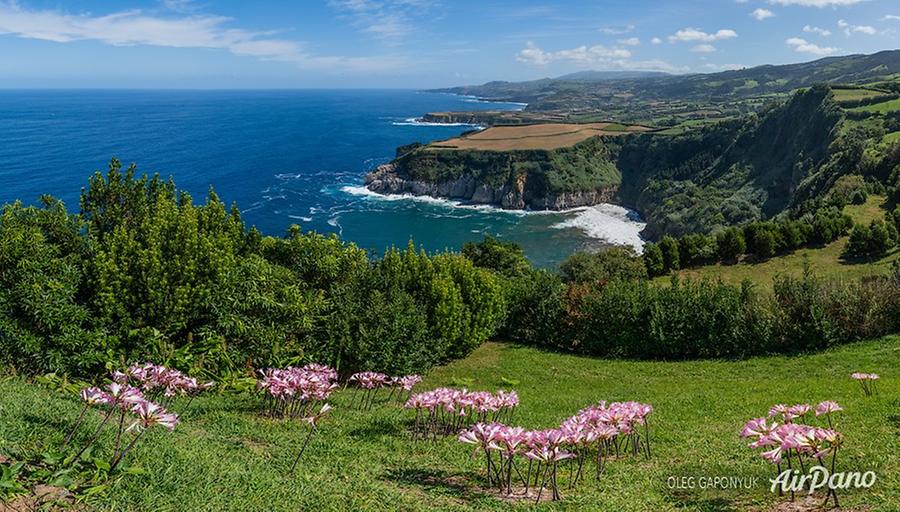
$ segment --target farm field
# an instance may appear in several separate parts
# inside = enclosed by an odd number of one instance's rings
[[[483,490],[483,460],[471,457],[471,448],[451,438],[413,442],[408,433],[414,415],[394,403],[379,403],[369,412],[349,409],[350,391],[339,391],[331,400],[335,408],[321,425],[293,478],[287,472],[307,429],[300,423],[259,417],[260,397],[248,393],[202,396],[173,433],[155,432],[135,448],[124,475],[90,491],[85,502],[101,510],[234,510],[257,511],[306,510],[560,510],[658,511],[765,510],[786,499],[769,492],[767,482],[775,470],[737,436],[746,419],[763,415],[772,404],[836,400],[845,410],[838,419],[838,429],[847,436],[838,466],[844,470],[874,470],[879,477],[874,488],[842,491],[841,504],[853,510],[887,510],[900,504],[900,465],[892,448],[900,386],[900,368],[886,364],[900,357],[900,336],[847,345],[814,355],[757,358],[744,361],[641,362],[603,360],[488,342],[467,358],[433,370],[416,390],[450,386],[479,390],[516,389],[522,401],[513,422],[529,428],[550,428],[597,400],[635,400],[651,404],[652,457],[632,456],[610,461],[600,484],[589,478],[570,491],[561,472],[562,503],[504,502]],[[19,447],[39,452],[44,445],[58,446],[81,408],[76,396],[9,378],[0,383],[0,454],[14,455]],[[714,475],[758,477],[760,485],[744,490],[678,490],[668,488],[668,477]],[[848,374],[857,371],[876,371],[882,378],[877,396],[866,398]],[[102,447],[109,451],[113,439],[106,438]]]
[[[588,138],[600,135],[618,135],[629,133],[648,131],[649,128],[637,125],[627,126],[616,123],[594,123],[582,124],[551,123],[520,126],[496,126],[477,132],[429,144],[431,149],[507,151],[512,150],[547,150],[571,146]]]
[[[886,96],[885,92],[863,88],[836,88],[834,91],[835,101],[842,102],[856,101],[866,99],[876,98],[882,96]]]

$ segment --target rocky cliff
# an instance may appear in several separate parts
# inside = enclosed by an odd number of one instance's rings
[[[481,182],[472,174],[467,174],[454,178],[437,181],[427,181],[414,178],[405,173],[402,165],[393,162],[380,166],[365,177],[366,186],[372,191],[385,194],[410,194],[455,199],[472,203],[494,205],[507,209],[561,210],[604,203],[615,202],[615,197],[618,187],[614,183],[591,190],[551,192],[541,183],[536,185],[530,182],[528,173],[518,174],[503,184],[492,184]]]

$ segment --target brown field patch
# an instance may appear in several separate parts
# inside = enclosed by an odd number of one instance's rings
[[[468,149],[498,151],[540,149],[554,149],[571,146],[591,137],[601,135],[611,136],[651,130],[643,126],[624,126],[612,123],[592,123],[582,124],[547,123],[521,126],[496,126],[471,134],[433,143],[429,146],[434,149]]]

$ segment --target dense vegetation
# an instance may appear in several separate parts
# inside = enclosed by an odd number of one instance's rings
[[[757,115],[713,125],[681,135],[665,137],[647,135],[629,138],[621,149],[617,164],[623,175],[622,200],[637,207],[648,222],[651,235],[680,235],[696,232],[710,232],[732,225],[769,218],[810,199],[821,197],[842,175],[856,172],[866,138],[860,134],[837,135],[842,114],[827,87],[814,87],[799,92],[788,102]]]
[[[811,350],[900,330],[900,268],[889,275],[863,281],[828,282],[810,275],[776,278],[774,296],[753,286],[673,279],[671,286],[659,286],[648,278],[692,265],[751,256],[762,259],[806,245],[823,244],[848,232],[851,223],[836,206],[865,192],[857,179],[842,180],[828,201],[817,203],[818,209],[787,219],[752,223],[710,235],[696,233],[677,238],[666,236],[639,257],[624,247],[595,254],[576,253],[555,272],[533,269],[518,246],[491,239],[465,245],[461,253],[425,254],[411,246],[375,257],[335,237],[292,229],[280,239],[246,228],[236,208],[227,209],[212,191],[202,206],[161,178],[136,177],[134,166],[124,171],[115,159],[106,175],[96,174],[82,194],[80,214],[69,214],[60,202],[45,196],[40,207],[6,205],[0,214],[0,361],[28,374],[53,371],[87,376],[106,366],[147,359],[211,376],[243,373],[248,368],[324,360],[346,373],[361,369],[409,373],[466,355],[493,335],[525,343],[597,355],[654,359],[733,357]],[[867,249],[897,243],[895,216],[868,228]],[[857,225],[848,247],[855,247],[863,229]],[[898,183],[891,181],[885,191],[894,195]]]
[[[54,371],[88,375],[110,363],[149,359],[216,375],[243,368],[286,364],[300,360],[327,361],[345,372],[361,368],[397,371],[418,370],[468,353],[495,332],[505,312],[502,292],[494,275],[457,254],[426,255],[411,248],[389,251],[380,259],[369,259],[365,252],[338,239],[292,229],[284,238],[273,238],[245,228],[235,207],[229,211],[212,192],[204,205],[193,205],[191,197],[160,178],[136,178],[134,166],[123,172],[114,160],[107,176],[95,175],[82,195],[80,215],[71,215],[53,198],[43,198],[43,207],[5,206],[0,215],[0,360],[26,372]]]

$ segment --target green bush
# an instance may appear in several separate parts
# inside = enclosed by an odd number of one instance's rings
[[[213,374],[314,360],[339,366],[341,372],[364,370],[421,372],[435,364],[465,355],[494,334],[506,316],[506,304],[500,276],[457,254],[427,255],[410,247],[404,251],[389,250],[383,258],[370,260],[364,251],[335,237],[303,232],[293,226],[284,238],[268,237],[245,227],[236,208],[227,208],[212,191],[203,205],[195,205],[190,196],[157,177],[137,177],[134,165],[123,171],[118,161],[113,160],[106,175],[96,173],[82,194],[80,215],[69,215],[59,202],[46,197],[44,208],[4,207],[0,221],[0,360],[29,373],[52,371],[82,375],[94,374],[106,365],[148,359]],[[505,257],[515,272],[515,261]]]
[[[578,251],[570,256],[560,264],[560,271],[565,281],[581,283],[588,282],[600,283],[615,280],[624,280],[645,279],[648,275],[643,259],[635,253],[631,247],[613,247],[594,253]]]

